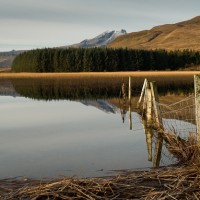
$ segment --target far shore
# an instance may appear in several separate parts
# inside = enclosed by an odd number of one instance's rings
[[[35,78],[49,77],[93,77],[126,77],[130,76],[135,77],[147,77],[145,78],[152,77],[160,76],[175,77],[179,76],[178,77],[182,76],[186,77],[195,75],[196,74],[200,74],[200,71],[132,71],[128,72],[85,72],[67,73],[63,72],[59,73],[30,73],[26,72],[16,73],[8,72],[0,73],[0,78],[25,78],[31,77]]]

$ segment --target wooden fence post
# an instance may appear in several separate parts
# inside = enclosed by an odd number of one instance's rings
[[[128,93],[129,103],[131,106],[131,92],[132,88],[131,81],[131,76],[129,76],[129,92]]]
[[[148,127],[152,125],[152,97],[150,88],[148,86],[147,91],[147,102],[146,115],[147,125]]]
[[[154,128],[158,129],[158,132],[156,140],[154,156],[153,165],[154,167],[158,167],[160,163],[162,150],[163,141],[163,137],[159,130],[163,130],[163,124],[162,119],[161,112],[159,104],[159,100],[158,95],[156,82],[150,82],[150,86],[151,90],[152,98],[153,109],[155,117],[156,127]]]
[[[163,128],[163,126],[161,114],[159,103],[159,100],[158,95],[156,82],[150,82],[150,86],[152,98],[153,109],[155,117],[156,122],[156,126],[158,126],[155,128]]]
[[[148,156],[148,160],[151,161],[152,161],[152,138],[153,134],[152,123],[152,97],[149,83],[147,80],[146,85],[145,95],[146,107],[146,126],[145,131],[147,144]]]
[[[146,86],[144,92],[143,105],[142,107],[143,113],[144,114],[146,115],[147,107],[147,90],[149,87],[149,82],[147,79]]]
[[[194,75],[194,81],[195,97],[195,109],[196,119],[197,135],[197,140],[199,146],[200,144],[200,120],[199,122],[200,118],[200,75]]]
[[[148,81],[149,80],[145,79],[143,85],[140,97],[137,103],[137,108],[139,109],[141,105],[141,102],[144,95],[145,97],[145,92],[147,85]]]
[[[132,130],[132,123],[131,108],[131,103],[132,93],[131,95],[132,89],[131,76],[129,76],[129,88],[128,92],[129,106],[129,122],[130,130]]]

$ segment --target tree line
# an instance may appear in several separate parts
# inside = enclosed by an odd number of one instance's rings
[[[158,50],[143,50],[125,49],[95,48],[90,48],[86,49],[80,48],[70,48],[66,49],[52,48],[47,48],[43,49],[37,49],[24,52],[16,56],[12,64],[12,71],[17,72],[91,72],[114,71],[134,71],[139,70],[143,71],[154,70],[175,70],[182,69],[200,64],[200,52],[196,51],[188,50],[179,51],[179,50],[174,51]]]

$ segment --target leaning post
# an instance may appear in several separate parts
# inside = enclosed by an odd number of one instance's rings
[[[147,101],[146,116],[147,126],[150,127],[148,126],[152,126],[152,97],[150,88],[148,86],[147,90],[147,94],[146,92],[147,97]]]
[[[200,145],[200,120],[199,122],[200,118],[200,75],[194,75],[194,82],[195,98],[195,111],[196,119],[197,135],[197,140],[199,147]]]
[[[137,107],[139,110],[143,96],[145,96],[145,92],[148,82],[149,81],[145,78],[142,89],[140,97],[137,103]]]

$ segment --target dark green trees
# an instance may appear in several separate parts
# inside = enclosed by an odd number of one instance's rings
[[[145,50],[120,49],[98,48],[90,48],[86,49],[76,48],[63,49],[55,48],[53,49],[47,48],[43,49],[38,49],[25,52],[17,56],[13,62],[12,71],[19,72],[86,72],[115,71],[134,71],[139,70],[143,71],[156,70],[172,70],[183,69],[190,66],[200,65],[200,53],[198,52],[188,50],[180,51],[170,51],[170,52],[163,50],[153,50],[149,51]]]

